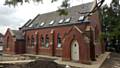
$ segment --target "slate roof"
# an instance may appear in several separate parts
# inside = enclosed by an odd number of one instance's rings
[[[11,30],[11,32],[12,36],[13,36],[17,39],[19,40],[24,39],[22,32],[23,31],[15,30]]]
[[[87,12],[91,11],[91,7],[93,6],[93,2],[89,2],[91,3],[88,3],[76,6],[71,7],[67,9],[68,13],[68,15],[66,16],[64,15],[60,16],[58,11],[57,13],[56,11],[43,14],[39,14],[31,21],[28,23],[28,22],[26,23],[30,25],[23,25],[29,27],[30,29],[33,28],[41,28],[50,27],[57,26],[66,25],[80,23],[82,22],[78,21],[80,16],[85,16],[88,14],[79,14],[82,12]],[[64,23],[59,23],[59,22],[61,19],[66,20],[67,18],[71,18],[70,22],[69,23],[63,22]],[[53,19],[54,21],[54,23],[50,24],[50,23]],[[41,22],[42,24],[44,21],[45,25],[44,23],[42,27],[41,24]]]
[[[33,20],[31,19],[29,19],[21,28],[27,27],[27,26],[31,24],[29,23]]]

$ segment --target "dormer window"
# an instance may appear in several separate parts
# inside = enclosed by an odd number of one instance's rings
[[[53,20],[48,24],[52,25],[55,21]]]
[[[59,22],[59,24],[63,23],[64,19],[60,19],[62,20],[59,20],[58,24]]]
[[[43,22],[39,25],[42,26],[46,23]]]
[[[71,19],[72,18],[67,18],[65,21],[65,23],[69,23]]]
[[[84,20],[84,16],[80,16],[79,19],[79,21],[83,21]]]

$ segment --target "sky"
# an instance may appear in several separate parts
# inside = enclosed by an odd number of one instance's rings
[[[5,33],[8,27],[9,28],[14,30],[18,30],[18,28],[25,24],[29,19],[33,19],[36,15],[50,12],[57,10],[63,0],[58,0],[57,2],[51,3],[51,0],[43,0],[43,4],[39,3],[35,3],[31,2],[29,3],[25,3],[22,5],[18,4],[18,6],[14,7],[13,6],[3,5],[5,1],[6,0],[0,0],[0,33],[5,34]],[[81,4],[81,3],[85,3],[93,1],[94,0],[70,0],[71,7],[72,6],[73,6]],[[112,0],[105,0],[105,3],[109,4],[111,1]]]

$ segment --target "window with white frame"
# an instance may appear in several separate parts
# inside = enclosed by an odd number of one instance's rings
[[[45,47],[49,47],[49,39],[48,34],[46,34],[46,38],[45,41],[46,39],[45,43]]]
[[[30,44],[30,40],[28,36],[27,38],[27,46],[30,46],[29,42]]]
[[[6,48],[10,47],[9,46],[9,35],[7,38],[7,41]]]
[[[41,46],[44,47],[44,38],[42,34],[41,37]]]
[[[57,35],[57,47],[60,48],[61,48],[61,37],[59,32]]]
[[[35,40],[34,41],[34,36],[32,34],[31,41],[31,46],[34,46]]]

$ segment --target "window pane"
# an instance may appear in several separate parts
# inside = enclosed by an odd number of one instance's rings
[[[63,23],[64,19],[61,19],[59,22],[59,24]]]
[[[33,35],[32,34],[31,45],[32,46],[34,46],[34,42],[35,43]]]
[[[61,40],[60,33],[58,33],[57,40],[57,47],[60,48],[61,46]]]
[[[79,21],[82,21],[84,18],[84,16],[80,16],[79,19]]]
[[[41,46],[44,46],[44,38],[42,34],[41,37]]]
[[[46,37],[46,47],[49,47],[49,38],[47,34]]]
[[[30,44],[30,40],[28,36],[27,38],[27,46],[30,46],[29,42]]]
[[[71,19],[72,18],[68,18],[64,21],[67,23],[69,23]]]
[[[48,24],[52,25],[55,21],[53,20]]]
[[[43,22],[39,25],[42,26],[46,23]]]

